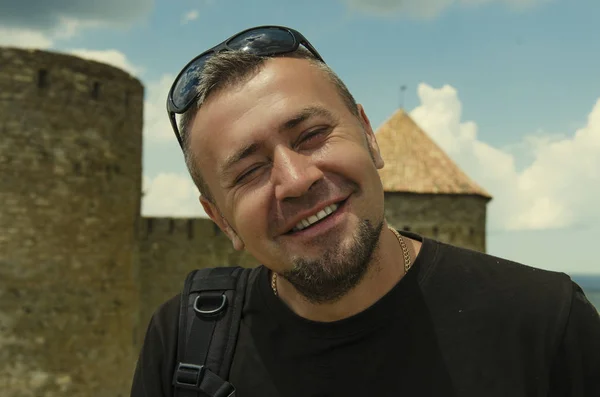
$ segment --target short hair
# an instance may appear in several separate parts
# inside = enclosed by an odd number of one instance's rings
[[[198,110],[211,94],[223,89],[246,81],[260,71],[266,60],[273,58],[269,56],[260,56],[238,51],[225,51],[208,59],[199,77],[199,83],[196,89],[197,94],[195,102],[181,117],[179,128],[180,134],[183,144],[183,151],[186,165],[193,181],[203,197],[214,204],[214,199],[205,181],[197,164],[196,159],[189,146],[190,142],[190,125]],[[305,59],[324,72],[329,79],[336,87],[342,99],[352,114],[358,117],[358,110],[357,103],[345,84],[330,67],[316,58],[313,54],[303,47],[299,47],[295,52],[276,56]]]

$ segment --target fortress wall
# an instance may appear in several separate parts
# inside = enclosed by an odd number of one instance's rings
[[[391,225],[400,230],[409,230],[433,239],[482,252],[486,251],[486,207],[488,199],[480,196],[454,195],[431,195],[402,193],[385,193],[386,217]]]
[[[162,303],[181,291],[186,275],[191,271],[198,268],[224,266],[237,266],[252,267],[258,265],[257,261],[247,253],[234,250],[230,241],[210,219],[200,218],[149,218],[143,217],[140,223],[140,259],[139,270],[140,296],[140,326],[136,333],[136,347],[140,346],[147,326],[152,314]]]
[[[112,397],[127,395],[133,368],[132,334],[138,306],[133,264],[137,261],[137,227],[140,210],[143,88],[139,81],[116,68],[70,56],[48,52],[0,48],[0,238],[0,395],[7,397],[93,396]]]

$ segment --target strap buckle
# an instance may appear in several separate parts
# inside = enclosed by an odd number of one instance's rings
[[[180,362],[174,375],[173,384],[174,386],[189,389],[193,389],[198,390],[204,376],[205,367],[192,364],[188,364]]]

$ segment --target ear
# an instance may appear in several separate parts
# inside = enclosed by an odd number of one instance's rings
[[[362,105],[358,103],[359,118],[364,129],[367,141],[368,148],[370,152],[372,158],[377,169],[381,169],[384,165],[384,161],[381,156],[379,147],[373,130],[369,119]]]
[[[212,221],[216,223],[219,228],[226,234],[232,243],[234,249],[240,251],[244,249],[244,243],[234,230],[221,212],[216,205],[202,196],[200,196],[199,200],[205,211]]]

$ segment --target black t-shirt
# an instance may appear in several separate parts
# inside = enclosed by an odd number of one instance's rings
[[[229,379],[236,387],[238,397],[415,396],[512,396],[575,396],[600,397],[600,317],[578,286],[565,274],[541,270],[483,254],[451,246],[404,232],[407,236],[420,239],[423,243],[420,253],[410,270],[393,289],[368,309],[352,317],[332,323],[317,323],[297,316],[271,292],[267,269],[263,268],[254,282],[243,315],[239,339]],[[179,295],[159,307],[151,320],[135,373],[131,396],[136,397],[169,397],[173,395],[171,384],[176,356]]]

